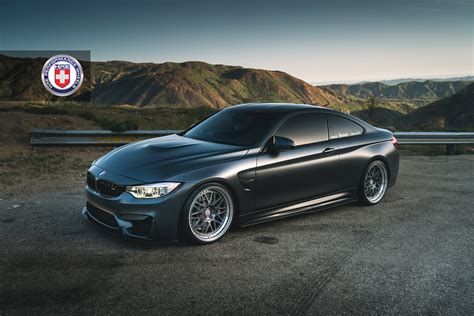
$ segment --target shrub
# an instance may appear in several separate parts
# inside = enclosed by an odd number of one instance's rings
[[[112,130],[110,131],[117,132],[122,132],[130,130],[136,130],[138,129],[138,125],[136,122],[128,120],[120,121],[115,121],[104,119],[98,121],[102,128]]]

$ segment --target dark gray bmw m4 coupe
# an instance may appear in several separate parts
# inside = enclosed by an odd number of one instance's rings
[[[94,162],[88,171],[86,188],[87,204],[83,211],[84,217],[102,227],[129,237],[167,242],[176,241],[179,236],[185,236],[191,241],[203,244],[215,242],[227,233],[232,224],[243,226],[329,208],[358,200],[369,206],[380,202],[389,187],[395,184],[399,166],[399,155],[396,148],[397,141],[389,131],[374,127],[352,116],[322,107],[290,104],[243,104],[221,110],[182,133],[133,143],[117,148]]]

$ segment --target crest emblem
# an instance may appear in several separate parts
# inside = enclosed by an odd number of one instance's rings
[[[76,59],[68,55],[56,55],[47,60],[42,69],[41,78],[44,86],[49,92],[57,96],[68,96],[76,92],[80,87],[83,81],[83,72],[82,67]]]
[[[63,89],[70,83],[70,76],[71,78],[70,71],[70,65],[68,64],[56,64],[55,67],[55,74],[54,76],[56,85]]]
[[[104,171],[101,172],[97,175],[100,177],[105,175],[107,173]]]

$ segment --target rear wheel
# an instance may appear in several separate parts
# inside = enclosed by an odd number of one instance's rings
[[[195,190],[188,199],[183,212],[183,217],[184,229],[188,239],[195,243],[204,244],[211,243],[216,241],[225,235],[231,225],[234,213],[234,204],[232,200],[231,194],[227,188],[220,184],[216,183],[209,183]]]
[[[376,204],[380,202],[384,196],[387,188],[388,182],[388,172],[385,163],[380,160],[375,160],[368,165],[365,170],[362,177],[359,190],[360,199],[364,204],[368,205],[372,205]]]

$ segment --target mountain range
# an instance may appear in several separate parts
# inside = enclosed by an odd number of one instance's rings
[[[166,63],[159,64],[149,63],[135,63],[123,61],[109,61],[107,62],[81,62],[85,73],[92,73],[92,79],[86,76],[83,85],[73,99],[82,100],[90,96],[93,102],[101,104],[125,104],[142,106],[162,104],[188,106],[208,106],[220,108],[239,103],[252,102],[288,102],[314,104],[326,106],[342,102],[341,96],[326,87],[315,87],[284,72],[245,68],[237,66],[213,65],[202,62]],[[40,79],[41,70],[46,58],[17,58],[0,55],[0,100],[60,100],[45,90]]]
[[[330,81],[312,82],[309,83],[316,86],[339,85],[345,84],[348,85],[355,85],[368,83],[373,82],[378,82],[383,83],[389,85],[396,85],[400,83],[411,82],[413,81],[422,82],[429,80],[430,81],[440,82],[447,81],[474,81],[474,75],[467,75],[465,76],[437,78],[402,78],[382,80],[374,80],[352,81]]]
[[[358,116],[380,126],[391,127],[398,129],[426,129],[451,130],[474,129],[474,84],[467,81],[435,81],[431,80],[407,82],[391,85],[375,82],[352,85],[313,86],[284,72],[245,68],[237,66],[214,65],[202,62],[166,63],[135,63],[123,61],[110,61],[106,62],[81,62],[86,76],[83,84],[75,97],[66,100],[90,100],[97,104],[125,104],[145,107],[149,105],[206,106],[221,108],[240,103],[253,102],[285,102],[314,104],[332,107]],[[22,58],[10,57],[0,54],[0,101],[49,101],[64,100],[50,94],[43,86],[39,76],[46,58]],[[367,98],[372,96],[381,99],[371,111]],[[406,100],[424,99],[423,106],[417,109],[413,102],[406,102]]]
[[[413,100],[418,100],[422,99],[431,100],[436,100],[440,98],[448,97],[464,88],[474,81],[442,81],[426,80],[421,82],[417,81],[404,82],[394,85],[390,85],[380,82],[370,82],[351,85],[341,84],[336,84],[325,86],[337,93],[347,97],[351,96],[359,98],[365,98],[374,97],[382,99]]]

